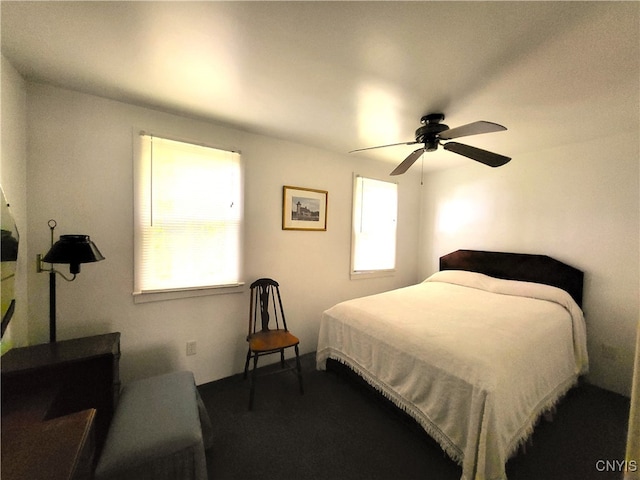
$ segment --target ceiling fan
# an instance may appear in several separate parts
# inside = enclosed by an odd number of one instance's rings
[[[438,146],[442,145],[444,149],[464,156],[492,167],[499,167],[509,162],[512,158],[456,142],[441,143],[441,140],[449,140],[460,137],[508,130],[503,126],[495,123],[484,121],[474,122],[451,129],[446,125],[441,123],[445,117],[442,113],[427,114],[421,118],[422,126],[415,131],[415,141],[370,147],[354,150],[348,153],[400,145],[425,144],[407,156],[389,175],[399,175],[405,173],[423,153],[437,150]]]

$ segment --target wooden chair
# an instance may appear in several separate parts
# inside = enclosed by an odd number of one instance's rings
[[[250,380],[250,392],[249,411],[253,407],[256,373],[258,357],[280,352],[281,369],[285,367],[284,350],[293,346],[295,351],[296,369],[299,383],[300,393],[304,394],[299,356],[299,339],[288,331],[279,290],[279,285],[275,280],[268,278],[261,278],[251,284],[251,298],[248,335],[247,340],[249,344],[244,371],[244,378],[247,378],[250,359],[253,357],[253,369]],[[271,329],[270,325],[272,313],[276,329]],[[287,370],[293,370],[292,366]]]

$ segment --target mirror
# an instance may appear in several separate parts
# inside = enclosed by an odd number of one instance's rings
[[[0,249],[1,263],[0,267],[1,289],[1,311],[2,317],[0,338],[2,338],[13,315],[15,308],[15,277],[17,262],[19,239],[19,235],[7,201],[2,188],[0,186],[1,201],[0,210],[1,232],[1,242]]]

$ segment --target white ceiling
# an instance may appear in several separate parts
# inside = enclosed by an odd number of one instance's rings
[[[444,112],[450,128],[482,119],[506,125],[509,131],[466,138],[461,142],[511,156],[564,144],[579,143],[639,129],[638,94],[640,87],[640,2],[338,2],[1,2],[1,52],[26,78],[123,101],[228,124],[246,130],[345,153],[356,148],[413,140],[422,114]],[[470,160],[440,149],[425,160],[425,169],[453,166]],[[357,154],[399,162],[416,146],[399,146]]]

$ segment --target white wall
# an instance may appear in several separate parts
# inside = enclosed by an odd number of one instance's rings
[[[629,418],[627,434],[627,442],[625,459],[629,462],[634,461],[637,465],[640,448],[640,324],[636,334],[636,350],[634,364],[634,372],[632,386],[632,392],[630,404]],[[637,468],[634,472],[626,472],[623,480],[640,480],[640,472]]]
[[[504,167],[493,169],[475,164],[429,175],[423,190],[423,223],[421,245],[422,276],[435,272],[439,255],[462,248],[546,254],[585,271],[584,309],[586,317],[591,371],[588,379],[597,385],[630,396],[633,366],[635,333],[639,315],[639,191],[639,136],[637,131],[607,139],[605,144],[600,140],[518,156]],[[614,347],[613,353],[603,353],[603,345]]]
[[[28,344],[27,315],[27,270],[28,266],[26,253],[28,233],[27,228],[27,178],[26,135],[27,131],[26,112],[26,83],[10,63],[2,55],[1,62],[1,114],[0,143],[1,153],[0,184],[3,189],[20,236],[20,240],[14,288],[16,303],[14,314],[2,340],[2,352],[13,346],[23,346]]]
[[[234,129],[39,84],[28,83],[28,258],[49,249],[48,219],[55,218],[59,224],[55,234],[88,233],[106,258],[104,262],[84,265],[75,283],[58,282],[58,339],[64,339],[113,331],[122,332],[122,381],[180,368],[192,369],[199,384],[241,372],[244,366],[249,305],[248,292],[134,305],[132,298],[133,276],[133,222],[132,137],[135,128],[162,132],[215,145],[240,149],[245,163],[245,255],[247,283],[261,276],[271,276],[280,282],[289,328],[301,339],[301,352],[315,351],[321,312],[340,300],[416,283],[419,272],[414,253],[418,251],[419,178],[405,175],[400,181],[399,268],[394,277],[353,281],[349,280],[352,179],[353,171],[369,176],[386,177],[390,166],[346,155],[340,155]],[[283,184],[328,190],[328,230],[324,232],[282,231],[281,222]],[[32,343],[48,341],[48,277],[29,268],[29,330]],[[186,341],[197,340],[197,356],[185,355]]]
[[[314,351],[320,311],[340,300],[413,283],[435,272],[439,255],[461,248],[472,248],[547,254],[585,270],[585,302],[593,383],[629,396],[631,385],[635,328],[638,320],[639,244],[638,134],[631,133],[608,139],[605,149],[599,140],[520,156],[498,170],[475,164],[426,176],[424,188],[411,173],[400,178],[399,271],[395,278],[349,281],[350,212],[352,171],[385,178],[390,166],[346,155],[340,155],[216,125],[29,82],[27,86],[28,118],[27,184],[9,192],[20,223],[28,217],[28,226],[21,228],[21,240],[27,239],[28,252],[20,251],[28,259],[29,343],[47,341],[47,275],[35,274],[35,255],[46,251],[49,241],[48,218],[58,220],[57,234],[80,232],[90,234],[108,260],[84,267],[74,284],[58,281],[58,334],[61,339],[112,331],[122,331],[123,380],[179,368],[193,369],[199,384],[239,372],[243,366],[248,295],[238,294],[136,305],[132,302],[132,182],[131,145],[134,126],[241,149],[246,163],[246,280],[269,274],[280,281],[291,326],[302,339],[302,352]],[[281,231],[281,188],[286,184],[329,190],[328,232]],[[3,158],[3,183],[9,170],[16,186],[25,178],[20,136],[25,134],[19,106],[25,87],[13,69],[3,69]],[[18,116],[15,128],[5,121],[7,97],[15,103],[10,112]],[[198,354],[192,358],[184,355],[187,340],[198,340]],[[6,155],[5,138],[12,138],[14,155]],[[614,347],[615,358],[603,353],[602,346]]]

